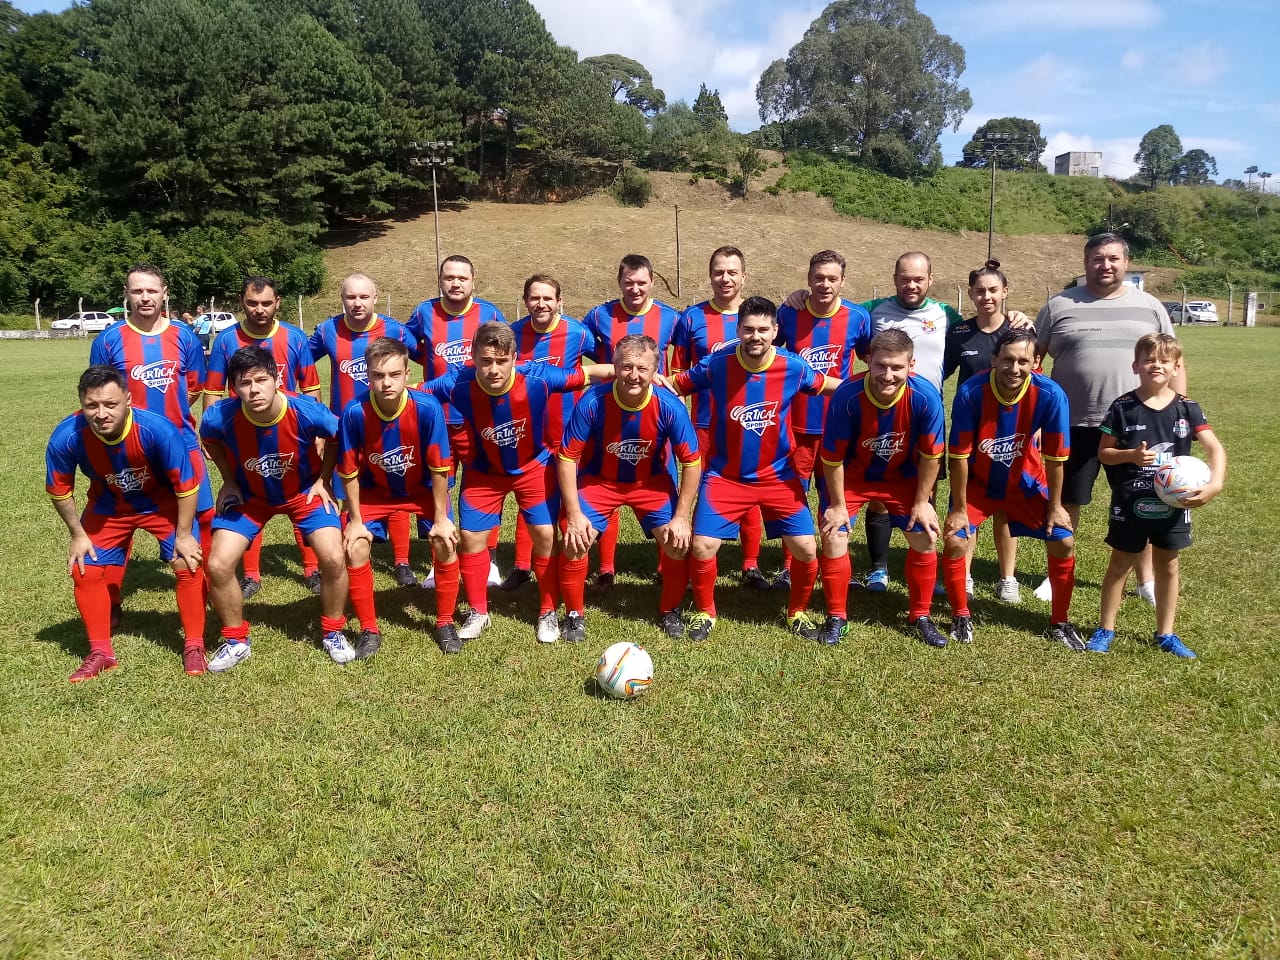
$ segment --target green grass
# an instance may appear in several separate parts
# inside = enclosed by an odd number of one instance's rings
[[[129,576],[120,670],[88,685],[64,682],[86,650],[64,568],[66,536],[41,490],[43,440],[72,405],[84,343],[0,343],[4,568],[0,572],[0,832],[0,957],[24,957],[1271,957],[1280,956],[1280,758],[1274,532],[1280,512],[1274,492],[1280,330],[1185,330],[1192,382],[1232,460],[1226,493],[1196,516],[1196,545],[1186,553],[1180,631],[1202,659],[1181,663],[1150,648],[1151,610],[1126,600],[1114,655],[1074,656],[1039,639],[1047,607],[997,605],[989,537],[978,555],[977,644],[936,652],[905,636],[902,581],[882,597],[852,594],[853,636],[833,651],[803,643],[780,628],[781,600],[747,595],[720,580],[721,621],[705,646],[664,640],[651,622],[657,591],[645,579],[654,553],[625,526],[620,588],[589,615],[590,640],[580,648],[533,643],[533,592],[495,599],[495,629],[453,659],[434,651],[414,592],[392,588],[387,555],[377,558],[386,643],[376,661],[336,668],[314,644],[318,606],[303,590],[287,525],[270,526],[263,591],[250,605],[255,655],[232,674],[191,679],[181,675],[169,575],[144,537]],[[656,659],[655,688],[632,705],[594,697],[586,683],[600,649],[621,637],[643,641]],[[1094,503],[1082,534],[1075,620],[1092,627],[1106,556],[1100,541],[1106,504]],[[1024,594],[1044,569],[1039,545],[1022,545]],[[727,548],[720,568],[734,570],[737,550]]]

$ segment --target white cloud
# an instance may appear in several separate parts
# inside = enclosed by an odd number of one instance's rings
[[[1047,135],[1048,146],[1040,158],[1048,170],[1053,171],[1054,157],[1062,153],[1078,151],[1098,151],[1102,153],[1102,174],[1124,180],[1137,171],[1137,164],[1132,160],[1138,148],[1140,138],[1120,138],[1105,140],[1098,140],[1088,135],[1077,135],[1063,130]]]
[[[1120,62],[1122,68],[1130,72],[1138,72],[1144,69],[1148,62],[1148,58],[1145,52],[1136,48],[1131,48],[1124,53]]]
[[[1081,68],[1052,53],[1046,53],[1016,70],[1010,78],[1009,89],[1022,96],[1053,93],[1058,95],[1079,90],[1085,75]]]
[[[972,7],[966,17],[973,22],[980,22],[990,31],[1009,32],[1036,29],[1064,31],[1085,30],[1092,32],[1151,27],[1164,19],[1160,6],[1153,0],[987,0]]]
[[[1223,47],[1211,41],[1206,40],[1189,48],[1178,49],[1167,63],[1169,75],[1177,82],[1184,85],[1200,87],[1214,83],[1226,69],[1230,63],[1228,51]]]

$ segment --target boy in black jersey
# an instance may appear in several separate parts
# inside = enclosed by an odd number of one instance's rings
[[[1223,489],[1226,466],[1226,453],[1196,402],[1178,394],[1171,385],[1181,369],[1182,349],[1176,338],[1166,333],[1150,333],[1138,339],[1133,369],[1140,379],[1140,387],[1114,400],[1102,424],[1098,458],[1105,467],[1112,494],[1107,543],[1113,549],[1102,587],[1100,625],[1086,646],[1092,652],[1108,652],[1115,635],[1115,624],[1126,577],[1148,543],[1152,545],[1155,575],[1157,629],[1154,642],[1164,652],[1188,659],[1196,656],[1173,631],[1179,588],[1178,552],[1191,544],[1190,508],[1204,505]],[[1157,466],[1173,457],[1190,454],[1193,439],[1203,445],[1212,474],[1209,483],[1181,499],[1185,509],[1172,508],[1155,495],[1152,480]]]

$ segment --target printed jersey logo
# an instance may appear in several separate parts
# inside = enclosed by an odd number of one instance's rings
[[[150,478],[150,473],[147,467],[126,468],[118,473],[105,476],[106,483],[117,488],[123,493],[135,493],[141,491],[146,483]]]
[[[1190,427],[1188,421],[1184,418],[1179,418],[1174,425],[1174,433],[1177,438],[1184,439],[1190,435]]]
[[[524,418],[485,428],[481,434],[482,438],[500,447],[517,447],[526,434],[527,422]]]
[[[817,372],[825,374],[834,371],[838,371],[843,353],[841,346],[826,345],[822,346],[813,346],[803,349],[799,355]]]
[[[367,384],[367,361],[362,355],[361,357],[348,359],[341,362],[339,366],[339,370],[341,374],[349,377],[354,380]]]
[[[244,461],[244,467],[248,472],[255,473],[267,478],[279,480],[293,468],[295,454],[271,453],[258,458],[254,458]]]
[[[178,361],[171,359],[163,359],[149,363],[134,365],[129,372],[130,378],[142,382],[147,389],[157,389],[166,394],[168,389],[176,380],[178,373]]]
[[[714,353],[722,349],[731,347],[735,347],[740,343],[740,339],[735,337],[735,338],[720,341],[710,346],[709,353]]]
[[[414,445],[402,445],[395,448],[371,454],[368,462],[387,473],[403,477],[415,466],[414,455]]]
[[[777,415],[778,401],[767,401],[753,404],[734,406],[730,412],[730,418],[740,423],[744,429],[751,431],[758,436],[762,436],[765,430],[775,425],[777,421]]]
[[[652,440],[630,439],[608,444],[606,451],[619,459],[635,465],[649,458],[652,450]]]
[[[862,441],[862,446],[869,451],[872,455],[888,461],[905,449],[905,441],[906,435],[905,431],[877,435]]]
[[[451,365],[466,365],[472,361],[471,340],[458,340],[436,345],[434,349],[435,355]]]
[[[539,362],[554,366],[562,366],[562,357],[557,355],[549,355],[544,357],[535,357],[531,359],[535,362]]]
[[[1019,433],[1010,436],[983,440],[979,445],[980,452],[987,456],[992,460],[1008,466],[1021,456],[1025,445],[1026,435]]]

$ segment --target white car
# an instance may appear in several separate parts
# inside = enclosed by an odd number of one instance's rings
[[[1184,304],[1176,303],[1168,310],[1171,322],[1176,325],[1187,324],[1198,324],[1215,325],[1219,323],[1216,305],[1210,301],[1192,300]]]
[[[51,322],[51,330],[72,330],[84,332],[100,332],[104,330],[114,322],[115,318],[104,312],[86,311],[76,313],[71,316]]]
[[[229,312],[207,312],[201,314],[192,321],[191,327],[197,334],[207,354],[211,348],[213,339],[224,330],[235,325],[238,321],[234,314]]]

